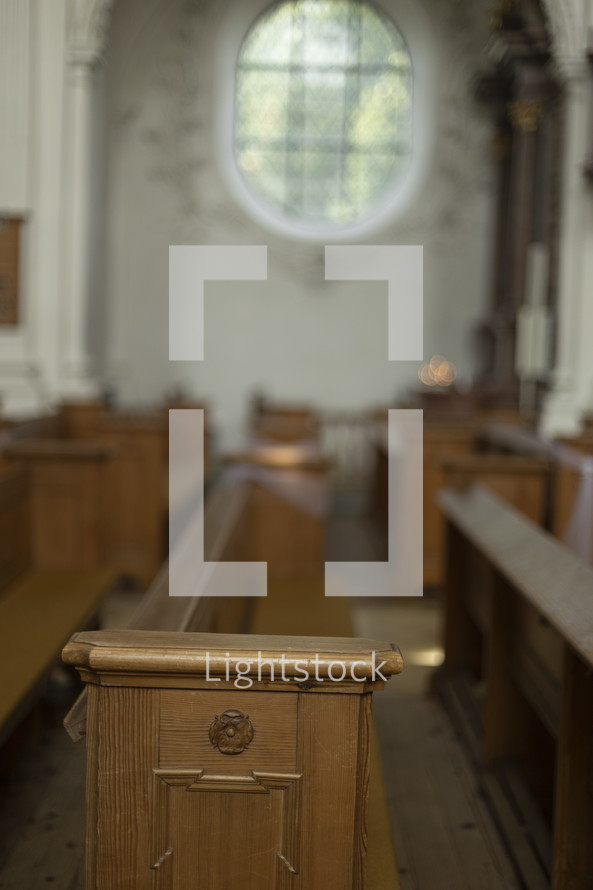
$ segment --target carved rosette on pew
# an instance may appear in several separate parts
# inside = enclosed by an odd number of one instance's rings
[[[372,693],[404,667],[400,652],[389,643],[347,638],[311,638],[124,631],[77,633],[64,650],[64,661],[75,665],[88,685],[86,890],[227,890],[238,883],[245,890],[362,890],[366,844],[365,814],[369,772]]]

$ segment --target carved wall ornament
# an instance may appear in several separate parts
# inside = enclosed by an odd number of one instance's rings
[[[525,132],[537,132],[542,111],[542,103],[538,100],[517,100],[509,103],[508,108],[510,117],[514,127]]]
[[[254,736],[254,729],[249,717],[238,710],[228,709],[221,716],[216,715],[210,727],[209,734],[210,742],[224,754],[240,754],[247,748]]]

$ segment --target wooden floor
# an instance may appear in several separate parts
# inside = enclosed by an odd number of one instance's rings
[[[0,769],[0,886],[3,890],[37,890],[46,886],[62,890],[83,890],[85,744],[73,745],[60,724],[72,695],[58,696],[43,704],[37,721],[42,724],[37,740],[29,742],[15,759],[6,754]]]
[[[438,644],[439,609],[436,598],[426,597],[415,600],[357,602],[355,616],[358,634],[397,642],[406,658],[406,671],[390,682],[385,690],[375,696],[375,710],[402,890],[520,890],[518,882],[473,779],[467,760],[439,703],[425,693],[431,671],[442,656]],[[69,696],[62,683],[51,687],[51,698],[43,707],[44,726],[35,745],[23,748],[9,764],[0,764],[0,890],[37,890],[46,886],[62,890],[82,890],[84,786],[84,744],[73,745],[59,723],[69,707]],[[114,603],[106,621],[111,625],[123,625],[135,602],[124,596]],[[336,552],[354,531],[346,518],[332,530],[329,558],[336,558]],[[363,538],[370,547],[368,532],[347,544],[347,551],[363,558]]]

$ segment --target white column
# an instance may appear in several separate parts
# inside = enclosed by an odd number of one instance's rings
[[[91,168],[90,147],[90,133],[92,86],[92,64],[85,57],[69,60],[67,93],[68,111],[68,125],[67,158],[64,171],[66,195],[64,221],[64,287],[60,323],[62,342],[61,385],[67,395],[87,396],[96,393],[87,345],[88,337],[87,323],[90,293],[90,224],[92,209],[89,198]]]
[[[582,317],[589,299],[584,278],[587,248],[591,251],[591,242],[587,243],[587,212],[593,198],[585,180],[583,170],[587,146],[587,106],[588,74],[586,63],[584,59],[562,67],[565,83],[565,129],[560,260],[556,330],[556,364],[553,376],[553,386],[545,402],[542,424],[543,431],[548,434],[563,433],[569,434],[577,430],[586,399],[586,389],[593,381],[593,360],[588,371],[583,365],[581,328],[584,321]]]
[[[555,38],[556,63],[565,86],[565,121],[564,164],[561,215],[560,272],[556,332],[556,362],[551,390],[545,401],[541,424],[542,432],[548,435],[578,432],[583,412],[593,409],[593,349],[590,341],[593,322],[593,188],[584,175],[585,162],[590,149],[590,117],[593,105],[593,81],[586,56],[588,29],[593,23],[593,3],[589,0],[547,0]]]
[[[94,94],[94,71],[101,60],[106,38],[106,27],[111,0],[70,0],[69,43],[66,62],[67,70],[66,100],[67,104],[66,145],[64,172],[64,253],[63,295],[59,321],[62,338],[62,358],[60,370],[60,388],[62,396],[86,398],[96,395],[98,388],[96,373],[89,350],[90,301],[92,297],[91,260],[93,246],[91,239],[93,214],[92,195],[92,121]]]

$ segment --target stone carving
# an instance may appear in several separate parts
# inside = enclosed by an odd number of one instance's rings
[[[228,709],[221,716],[216,715],[210,727],[209,734],[210,742],[224,754],[240,754],[247,748],[254,736],[254,730],[248,715],[234,709]]]

